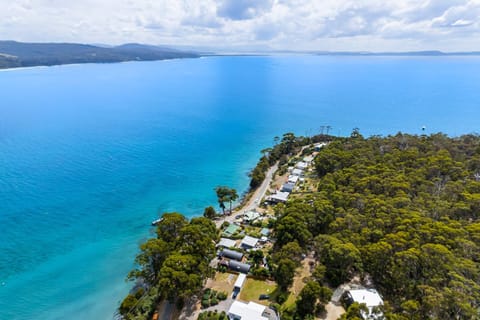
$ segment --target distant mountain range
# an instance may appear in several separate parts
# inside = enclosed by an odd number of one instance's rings
[[[185,46],[180,50],[167,47],[132,43],[118,46],[94,45],[67,43],[25,43],[13,41],[0,41],[0,69],[9,68],[39,66],[47,66],[80,63],[105,63],[129,61],[148,61],[181,58],[194,58],[202,56],[223,55],[237,55],[300,54],[326,55],[343,56],[479,56],[480,52],[452,52],[430,51],[400,52],[355,52],[315,51],[278,51],[262,49],[254,51],[235,50],[231,49],[197,48],[193,46]]]
[[[111,47],[69,43],[25,43],[13,41],[0,41],[0,69],[9,68],[39,66],[47,66],[67,64],[86,63],[105,63],[129,61],[148,61],[181,58],[195,58],[200,56],[194,52],[182,51],[169,48],[156,46],[137,44],[127,44]]]

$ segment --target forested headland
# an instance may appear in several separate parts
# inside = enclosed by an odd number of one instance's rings
[[[415,136],[401,133],[387,137],[373,136],[365,139],[357,129],[348,138],[321,136],[309,138],[295,136],[289,133],[277,139],[274,147],[263,150],[263,155],[252,173],[251,187],[255,188],[264,177],[264,173],[273,163],[280,162],[279,174],[286,170],[297,154],[301,156],[313,153],[313,143],[328,140],[329,144],[316,153],[313,170],[305,177],[309,186],[293,192],[286,203],[267,208],[274,211],[277,220],[273,222],[273,248],[266,253],[268,265],[264,276],[276,281],[278,289],[273,305],[280,313],[283,320],[313,319],[321,313],[336,287],[349,281],[354,277],[376,289],[382,294],[385,303],[381,308],[385,319],[399,320],[442,319],[479,319],[480,301],[480,136],[468,135],[452,138],[442,134]],[[120,311],[125,319],[147,319],[153,314],[158,301],[169,300],[182,306],[201,294],[204,281],[215,272],[208,266],[215,253],[215,242],[220,237],[215,224],[207,218],[194,218],[189,221],[179,213],[165,214],[157,227],[157,237],[142,244],[136,261],[138,266],[130,275],[138,284],[121,305]],[[303,254],[313,255],[315,261],[311,275],[303,289],[296,296],[296,300],[286,305],[295,273]],[[354,303],[340,319],[361,319],[361,306]]]
[[[305,251],[314,250],[322,280],[333,287],[348,281],[356,275],[364,279],[369,277],[385,298],[384,315],[388,319],[478,319],[480,302],[480,138],[476,135],[467,135],[456,138],[450,138],[442,134],[415,136],[402,134],[386,137],[375,136],[365,139],[357,130],[348,138],[337,138],[318,153],[315,163],[317,191],[298,195],[284,205],[276,206],[278,218],[275,228],[276,251],[296,243]],[[346,313],[343,319],[356,319],[354,313]],[[287,314],[282,319],[294,318]]]

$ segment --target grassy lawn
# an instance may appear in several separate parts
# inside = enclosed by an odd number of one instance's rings
[[[273,302],[275,297],[277,286],[274,282],[251,279],[247,278],[243,287],[240,292],[239,296],[241,300],[246,301],[253,301],[261,304],[268,305],[272,300]],[[270,295],[270,300],[258,300],[260,294],[266,294]]]
[[[222,291],[227,292],[227,294],[231,293],[233,289],[233,286],[237,277],[237,275],[232,274],[225,272],[226,273],[216,272],[215,277],[216,278],[212,279],[207,287],[217,291]]]

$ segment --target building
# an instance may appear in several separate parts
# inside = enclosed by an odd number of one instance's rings
[[[243,253],[237,251],[226,249],[221,250],[218,255],[221,257],[224,257],[230,259],[241,261],[243,257]]]
[[[244,303],[238,301],[234,301],[228,311],[228,318],[231,320],[269,320],[269,318],[264,316],[263,314],[266,308],[267,307],[253,302]]]
[[[276,193],[271,195],[267,197],[267,201],[274,203],[282,203],[286,202],[290,193],[286,192],[276,192]]]
[[[228,263],[228,266],[230,270],[235,271],[242,273],[248,274],[249,271],[251,267],[251,265],[234,260],[230,260]]]
[[[270,229],[266,228],[262,228],[260,232],[261,235],[264,236],[268,237],[270,234]]]
[[[291,193],[293,190],[295,186],[295,184],[294,183],[290,183],[286,182],[288,183],[283,184],[281,191],[283,192],[287,192]]]
[[[302,162],[298,162],[296,165],[296,168],[301,170],[305,170],[308,166],[309,165],[305,162],[301,161]]]
[[[316,143],[314,146],[314,150],[316,151],[320,151],[323,147],[327,145],[327,143],[323,143],[325,142],[321,143]]]
[[[234,290],[236,290],[240,291],[243,286],[244,283],[246,279],[246,274],[242,273],[240,274],[239,274],[234,285]]]
[[[218,242],[216,246],[218,247],[227,248],[235,247],[236,245],[236,241],[231,239],[225,238],[221,238],[219,242]]]
[[[239,226],[235,224],[230,224],[224,231],[223,233],[228,237],[228,236],[232,236],[239,228],[240,230],[240,226]]]
[[[297,176],[302,177],[304,173],[303,174],[303,170],[297,168],[293,170],[292,169],[291,175],[293,175]]]
[[[245,236],[242,240],[240,247],[247,250],[250,249],[255,248],[259,240],[260,239],[249,236]]]
[[[311,164],[313,162],[314,158],[314,156],[312,155],[308,155],[310,156],[306,156],[303,158],[303,162],[308,163],[306,164]]]
[[[375,289],[357,289],[353,290],[345,291],[344,300],[347,305],[347,307],[353,303],[356,302],[360,304],[365,304],[368,309],[368,314],[362,313],[364,319],[369,320],[373,320],[382,318],[383,314],[377,314],[373,312],[373,308],[383,305],[383,300],[379,294]]]
[[[256,220],[261,217],[260,213],[259,213],[255,211],[247,211],[249,212],[245,212],[243,216],[243,221],[248,223],[252,222]]]
[[[288,183],[291,183],[296,184],[298,181],[299,180],[299,176],[289,175],[288,179]]]

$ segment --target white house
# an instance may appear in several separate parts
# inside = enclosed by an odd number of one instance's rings
[[[296,165],[296,168],[301,170],[305,170],[308,166],[309,165],[305,162],[301,161],[302,162],[298,162]]]
[[[276,192],[276,193],[271,195],[267,197],[267,201],[274,202],[272,203],[286,202],[290,193],[288,192]]]
[[[303,177],[303,170],[297,168],[295,169],[291,172],[292,175],[301,177],[302,175]]]
[[[260,213],[259,213],[255,211],[248,211],[243,214],[243,220],[246,222],[252,222],[256,220],[261,217]]]
[[[372,312],[374,307],[379,307],[377,306],[383,305],[383,300],[379,294],[375,289],[356,289],[354,290],[350,290],[346,292],[346,296],[349,303],[353,303],[356,302],[360,304],[365,304],[368,309],[368,314],[362,314],[365,319],[372,320],[383,317],[381,314],[375,314]]]
[[[288,180],[289,184],[290,183],[296,184],[298,182],[299,178],[299,176],[289,175]]]
[[[262,316],[267,306],[265,306],[252,302],[245,303],[237,301],[234,301],[228,311],[228,318],[231,320],[268,320],[268,317]]]

